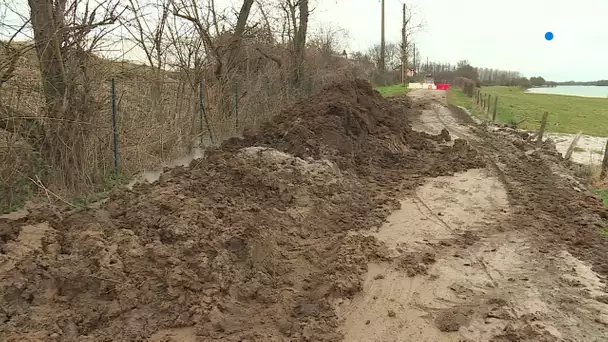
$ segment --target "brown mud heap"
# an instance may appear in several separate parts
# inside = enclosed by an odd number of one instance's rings
[[[330,302],[333,298],[351,297],[360,290],[368,261],[387,258],[383,248],[374,238],[346,234],[350,231],[377,228],[397,203],[390,195],[397,185],[413,186],[425,176],[446,175],[483,164],[465,141],[457,140],[453,147],[440,142],[450,137],[413,132],[407,122],[408,112],[393,107],[364,81],[338,83],[292,107],[243,140],[231,140],[188,166],[167,170],[156,183],[136,185],[133,190],[117,189],[101,208],[75,211],[46,206],[32,207],[25,218],[0,220],[0,341],[107,341],[162,340],[163,332],[181,331],[178,340],[267,341],[336,341],[343,337],[337,331],[338,321]]]
[[[384,185],[389,184],[391,180],[402,180],[404,173],[425,176],[438,176],[486,165],[481,163],[474,150],[470,150],[466,141],[457,139],[454,147],[437,144],[451,139],[447,130],[436,136],[413,131],[408,122],[407,116],[419,115],[418,109],[413,109],[409,99],[404,98],[397,104],[382,98],[366,81],[358,80],[351,82],[337,83],[326,88],[321,94],[305,99],[264,125],[259,131],[246,134],[244,139],[236,139],[226,143],[224,147],[239,148],[246,146],[266,146],[287,152],[297,157],[312,157],[316,159],[328,159],[335,162],[341,170],[351,171],[360,176]],[[410,112],[404,112],[404,108],[410,108]]]

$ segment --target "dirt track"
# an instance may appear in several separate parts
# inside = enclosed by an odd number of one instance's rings
[[[578,186],[549,145],[538,151],[515,134],[488,131],[465,123],[466,115],[444,107],[443,92],[423,91],[389,102],[373,92],[367,83],[356,82],[331,85],[324,93],[297,104],[242,140],[232,140],[186,167],[167,170],[156,183],[136,185],[132,190],[117,190],[102,208],[75,212],[44,205],[32,207],[25,216],[0,219],[0,341],[340,341],[608,341],[608,300],[604,278],[608,273],[608,241],[596,232],[606,214],[598,200],[574,189]]]
[[[424,91],[412,92],[411,96],[427,108],[412,124],[414,129],[437,133],[446,128],[456,137],[465,138],[487,158],[488,168],[460,173],[455,176],[429,179],[413,196],[404,197],[401,209],[392,214],[385,225],[374,236],[393,248],[396,259],[412,253],[419,256],[415,267],[408,266],[404,271],[393,263],[380,263],[370,265],[362,293],[339,305],[345,321],[343,328],[347,341],[608,341],[608,310],[605,279],[592,271],[589,264],[606,276],[606,239],[599,235],[595,225],[601,223],[594,211],[602,211],[595,198],[585,202],[585,195],[574,190],[569,179],[556,174],[565,171],[551,151],[534,152],[533,146],[523,144],[519,138],[486,133],[482,128],[473,129],[466,122],[466,114],[451,111],[446,106],[443,92]],[[465,243],[454,242],[464,237]]]

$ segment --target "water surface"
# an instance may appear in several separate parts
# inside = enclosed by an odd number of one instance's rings
[[[559,86],[555,87],[550,87],[532,88],[528,90],[529,93],[548,94],[565,95],[569,95],[587,97],[595,97],[608,98],[608,86]]]

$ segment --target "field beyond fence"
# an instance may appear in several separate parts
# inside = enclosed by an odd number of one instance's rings
[[[586,135],[608,137],[608,125],[605,120],[608,116],[608,99],[560,95],[540,94],[532,94],[519,87],[510,87],[496,86],[476,88],[469,97],[462,87],[450,90],[449,98],[452,103],[469,109],[471,113],[481,119],[493,120],[498,123],[515,124],[520,128],[528,130],[535,130],[539,127],[544,111],[549,112],[549,119],[547,123],[547,131],[557,133],[568,133],[575,134],[582,130]]]

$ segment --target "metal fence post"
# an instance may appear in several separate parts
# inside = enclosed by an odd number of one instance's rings
[[[118,170],[118,136],[117,119],[116,96],[116,89],[115,80],[116,79],[112,78],[111,83],[112,114],[113,124],[113,143],[114,149],[113,153],[114,157],[114,167],[116,173]]]

